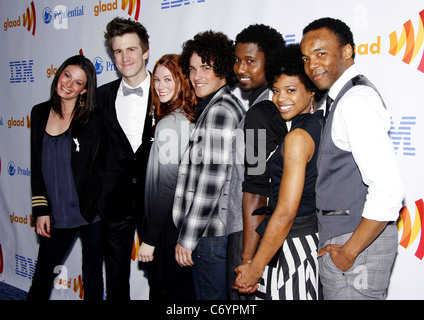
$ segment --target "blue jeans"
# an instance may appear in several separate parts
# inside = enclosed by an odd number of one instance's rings
[[[226,257],[227,239],[225,235],[221,237],[202,237],[197,247],[193,252],[192,257],[194,264],[192,269],[195,286],[196,294],[198,300],[227,300],[226,273]]]

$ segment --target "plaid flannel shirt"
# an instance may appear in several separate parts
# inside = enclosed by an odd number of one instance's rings
[[[173,215],[174,222],[180,231],[178,243],[186,249],[194,250],[202,236],[216,237],[225,235],[225,226],[218,213],[218,204],[222,189],[227,180],[228,168],[231,164],[232,160],[231,146],[233,134],[244,114],[245,110],[240,101],[230,93],[228,86],[224,86],[216,93],[199,118],[190,138],[190,144],[183,156],[180,164],[177,184],[174,198]]]

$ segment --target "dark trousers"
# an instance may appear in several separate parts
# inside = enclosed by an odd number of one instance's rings
[[[121,221],[111,221],[104,218],[102,221],[104,241],[105,257],[106,281],[106,288],[107,300],[130,300],[130,281],[131,255],[134,242],[134,236],[137,225],[136,217],[130,216]]]
[[[57,266],[62,264],[70,250],[78,234],[80,235],[82,246],[82,277],[84,292],[84,300],[103,300],[103,254],[102,245],[101,226],[100,222],[90,224],[76,228],[51,228],[51,238],[41,237],[37,262],[30,289],[27,296],[27,300],[48,300],[50,296],[54,280],[57,275],[53,272]]]
[[[180,231],[175,226],[171,216],[167,221],[167,226],[162,234],[161,244],[155,247],[153,262],[144,263],[144,269],[147,273],[150,289],[149,300],[167,301],[172,300],[196,300],[195,290],[192,271],[192,267],[182,267],[175,261],[175,249]]]
[[[255,300],[257,294],[247,294],[239,293],[238,290],[232,289],[235,282],[236,277],[235,268],[242,265],[242,261],[243,237],[243,231],[239,231],[228,235],[227,246],[227,293],[229,300]]]

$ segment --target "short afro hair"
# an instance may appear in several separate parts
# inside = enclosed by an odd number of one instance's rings
[[[268,83],[269,88],[272,88],[275,81],[283,74],[289,76],[298,76],[298,77],[308,91],[315,92],[315,98],[318,103],[321,100],[324,94],[324,92],[317,89],[315,85],[311,80],[306,74],[304,68],[304,64],[302,60],[302,56],[300,48],[300,44],[289,44],[284,50],[280,51],[279,55],[274,55],[268,62],[265,68],[266,79]]]
[[[180,65],[186,77],[189,78],[190,68],[190,59],[194,52],[201,57],[203,63],[213,66],[213,70],[216,76],[220,78],[225,78],[228,85],[232,86],[235,82],[235,79],[233,71],[234,57],[234,42],[227,37],[224,33],[210,30],[195,34],[194,38],[183,43],[182,48],[182,52],[180,58]]]
[[[263,52],[266,60],[268,55],[275,51],[279,47],[285,47],[285,41],[282,35],[275,29],[269,26],[262,24],[255,24],[247,27],[240,32],[236,37],[235,42],[235,46],[238,43],[256,43],[259,50]]]
[[[335,34],[338,39],[339,43],[343,46],[350,44],[354,50],[356,44],[354,43],[353,34],[350,29],[343,21],[328,17],[324,17],[326,18],[321,18],[314,21],[304,28],[303,35],[310,31],[317,30],[322,28],[326,28]],[[353,49],[352,58],[355,59],[355,53]]]

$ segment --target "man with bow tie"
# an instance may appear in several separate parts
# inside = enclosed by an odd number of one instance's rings
[[[118,70],[121,74],[120,78],[104,85],[99,88],[97,94],[97,101],[98,107],[102,112],[109,136],[109,150],[106,162],[106,167],[103,177],[101,211],[105,241],[106,291],[108,300],[124,299],[130,300],[130,287],[129,282],[131,255],[135,231],[140,229],[143,214],[144,200],[145,171],[151,144],[151,136],[152,118],[150,114],[150,73],[146,71],[146,61],[149,56],[149,35],[143,25],[136,21],[117,17],[110,21],[106,29],[105,37],[107,46],[111,50]]]

